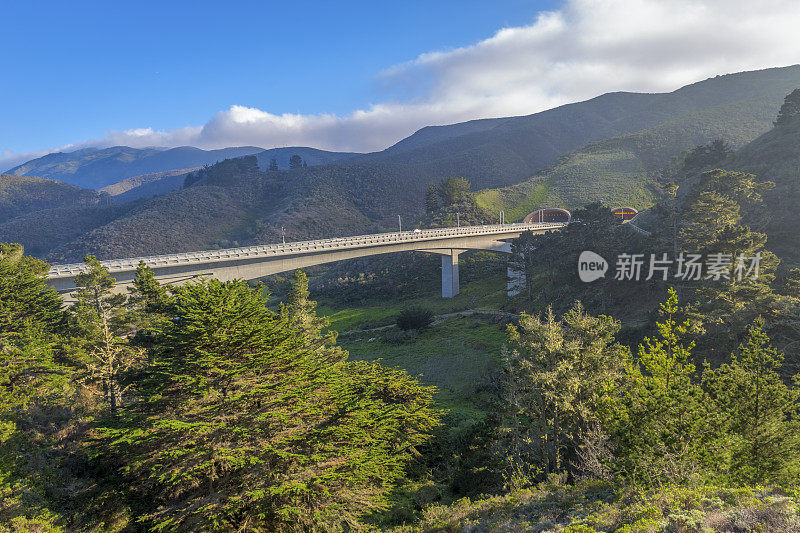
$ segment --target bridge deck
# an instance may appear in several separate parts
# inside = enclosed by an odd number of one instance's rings
[[[558,229],[566,224],[560,223],[509,224],[421,230],[417,232],[398,232],[306,241],[215,250],[109,260],[100,262],[112,272],[124,272],[136,270],[140,261],[154,268],[165,267],[183,264],[207,264],[242,259],[268,258],[337,250],[351,249],[409,242],[423,242],[462,236],[499,235],[530,230]],[[68,278],[87,270],[85,263],[53,265],[48,274],[48,279]]]

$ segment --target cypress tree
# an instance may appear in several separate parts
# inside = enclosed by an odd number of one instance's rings
[[[367,363],[329,362],[307,347],[306,335],[291,325],[291,319],[268,310],[262,288],[250,288],[246,283],[205,280],[175,289],[167,320],[157,323],[151,361],[137,387],[140,401],[104,430],[110,450],[117,450],[126,463],[123,469],[144,501],[154,503],[143,519],[155,528],[191,530],[333,530],[357,526],[361,515],[386,507],[386,494],[403,476],[406,463],[436,424],[436,414],[431,408],[431,390],[402,372]]]
[[[503,431],[512,479],[527,480],[544,474],[575,470],[578,465],[578,452],[589,435],[599,424],[598,412],[609,385],[619,381],[623,364],[627,357],[627,350],[613,340],[621,324],[606,316],[594,317],[587,315],[580,304],[576,305],[558,321],[550,308],[544,319],[523,314],[518,325],[509,327],[509,348],[506,352],[505,372],[506,376],[506,420]]]
[[[77,289],[75,293],[76,303],[71,309],[81,333],[88,356],[86,363],[87,373],[86,382],[99,384],[112,413],[116,413],[124,391],[119,385],[122,374],[133,367],[141,356],[141,352],[131,347],[125,337],[131,332],[131,324],[125,307],[126,299],[125,294],[114,294],[113,289],[116,281],[110,274],[107,268],[91,255],[87,255],[85,259],[88,270],[77,275],[75,281]]]
[[[0,339],[8,339],[30,326],[40,328],[47,332],[57,331],[65,327],[65,315],[62,309],[63,302],[60,296],[46,284],[45,277],[49,268],[46,263],[24,255],[24,249],[20,244],[0,243]]]

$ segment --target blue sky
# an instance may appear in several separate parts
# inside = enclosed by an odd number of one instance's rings
[[[446,124],[479,118],[529,114],[612,91],[666,91],[719,74],[794,64],[800,60],[800,39],[796,38],[800,7],[796,0],[561,0],[450,1],[228,2],[6,2],[0,5],[0,75],[0,170],[52,151],[94,146],[197,146],[203,148],[250,145],[265,147],[301,145],[333,150],[364,151],[379,150],[427,125]]]
[[[414,0],[394,3],[369,1],[175,2],[5,2],[2,10],[3,28],[0,43],[0,71],[6,81],[0,84],[0,149],[25,152],[102,136],[107,131],[146,126],[161,130],[202,123],[215,112],[236,104],[282,113],[346,113],[370,103],[396,96],[375,77],[384,69],[430,51],[467,45],[490,36],[499,28],[530,23],[540,10],[552,7],[553,3],[529,0],[486,1],[426,1]]]

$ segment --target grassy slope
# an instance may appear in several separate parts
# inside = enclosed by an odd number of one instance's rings
[[[780,105],[771,95],[742,101],[692,112],[675,118],[647,131],[620,136],[594,143],[563,157],[552,167],[519,184],[503,188],[481,191],[478,197],[479,205],[495,211],[506,210],[508,220],[517,220],[539,207],[548,206],[573,209],[599,199],[610,206],[628,205],[640,209],[648,208],[655,201],[652,185],[662,170],[679,156],[696,145],[706,143],[716,138],[722,138],[735,147],[739,147],[768,131]]]
[[[425,383],[437,387],[436,399],[439,406],[453,411],[455,415],[480,414],[476,394],[492,373],[499,370],[500,353],[505,337],[503,321],[489,315],[477,315],[448,318],[416,335],[405,336],[395,328],[375,331],[357,331],[393,324],[401,309],[413,306],[427,307],[437,315],[477,308],[500,310],[506,302],[504,276],[496,275],[464,284],[460,295],[452,299],[443,299],[434,290],[425,295],[387,301],[376,298],[361,305],[343,305],[331,299],[319,299],[318,312],[331,320],[331,328],[342,333],[338,343],[349,352],[353,360],[381,360],[384,365],[402,368]]]
[[[34,211],[59,207],[66,207],[92,205],[101,203],[101,196],[97,192],[81,188],[54,180],[35,177],[0,174],[0,223],[18,216],[22,216]],[[4,237],[0,233],[0,240]]]

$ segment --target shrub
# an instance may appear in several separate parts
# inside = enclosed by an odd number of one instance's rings
[[[427,328],[431,323],[433,319],[433,313],[430,309],[418,307],[403,309],[397,318],[397,326],[403,330],[417,330]]]

